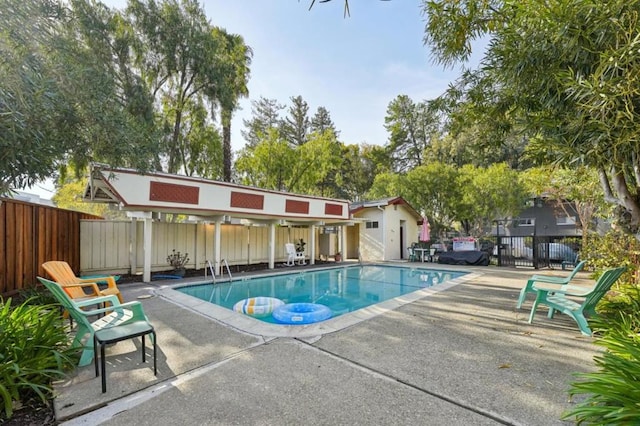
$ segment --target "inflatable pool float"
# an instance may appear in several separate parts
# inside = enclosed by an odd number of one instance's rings
[[[332,312],[330,308],[324,305],[311,303],[290,303],[276,308],[272,313],[273,318],[279,323],[288,324],[308,324],[326,320],[332,316]]]
[[[237,312],[252,316],[259,317],[269,316],[277,307],[284,305],[283,301],[279,299],[270,297],[253,297],[238,301],[233,307],[233,310]]]

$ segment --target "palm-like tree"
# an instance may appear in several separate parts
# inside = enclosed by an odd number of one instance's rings
[[[231,182],[231,120],[234,112],[237,108],[239,99],[248,96],[248,90],[247,85],[250,73],[250,66],[253,54],[252,49],[245,44],[242,36],[228,33],[223,29],[214,27],[214,33],[221,46],[219,52],[224,58],[222,62],[223,71],[220,75],[220,81],[217,89],[216,98],[219,105],[223,135],[223,181]]]

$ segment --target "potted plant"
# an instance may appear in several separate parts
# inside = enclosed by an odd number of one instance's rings
[[[342,256],[340,252],[337,252],[334,256],[335,261],[337,262],[341,262],[342,260]]]
[[[306,243],[301,237],[299,241],[295,243],[296,251],[298,253],[304,253]]]
[[[185,268],[185,264],[189,262],[188,253],[183,254],[179,251],[173,249],[171,254],[169,254],[167,258],[167,262],[174,268],[171,274],[179,276],[184,276],[186,271]]]

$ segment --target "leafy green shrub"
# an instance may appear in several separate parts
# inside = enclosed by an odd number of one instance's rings
[[[627,303],[618,300],[617,306],[622,309],[615,313],[593,319],[594,330],[602,333],[595,343],[606,348],[603,353],[594,357],[594,361],[599,368],[597,372],[576,374],[580,380],[572,384],[570,395],[586,395],[586,399],[564,415],[564,419],[574,418],[579,424],[585,422],[589,424],[636,424],[640,419],[640,352],[640,291],[636,288],[626,293]]]
[[[46,402],[52,393],[51,382],[64,376],[64,371],[73,366],[72,355],[78,350],[69,348],[67,335],[64,329],[58,305],[44,305],[33,304],[35,299],[31,298],[15,306],[11,306],[11,299],[4,300],[0,299],[0,417],[12,417],[14,404],[19,401],[25,401],[37,397]]]
[[[640,242],[635,236],[618,231],[612,231],[603,236],[595,234],[589,234],[589,237],[580,254],[581,258],[587,260],[588,266],[598,272],[601,272],[606,269],[615,267],[626,266],[627,270],[618,282],[636,285],[640,283],[638,273],[638,265],[640,265]]]

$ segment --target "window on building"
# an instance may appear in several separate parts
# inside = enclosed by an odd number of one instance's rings
[[[513,226],[515,227],[526,226],[535,226],[535,219],[533,218],[519,218],[514,220]]]
[[[570,225],[574,226],[576,223],[576,217],[574,216],[567,216],[563,217],[557,217],[556,220],[556,224],[559,225]]]
[[[379,226],[379,222],[375,221],[369,221],[371,222],[366,222],[366,229],[371,229],[378,228]]]

